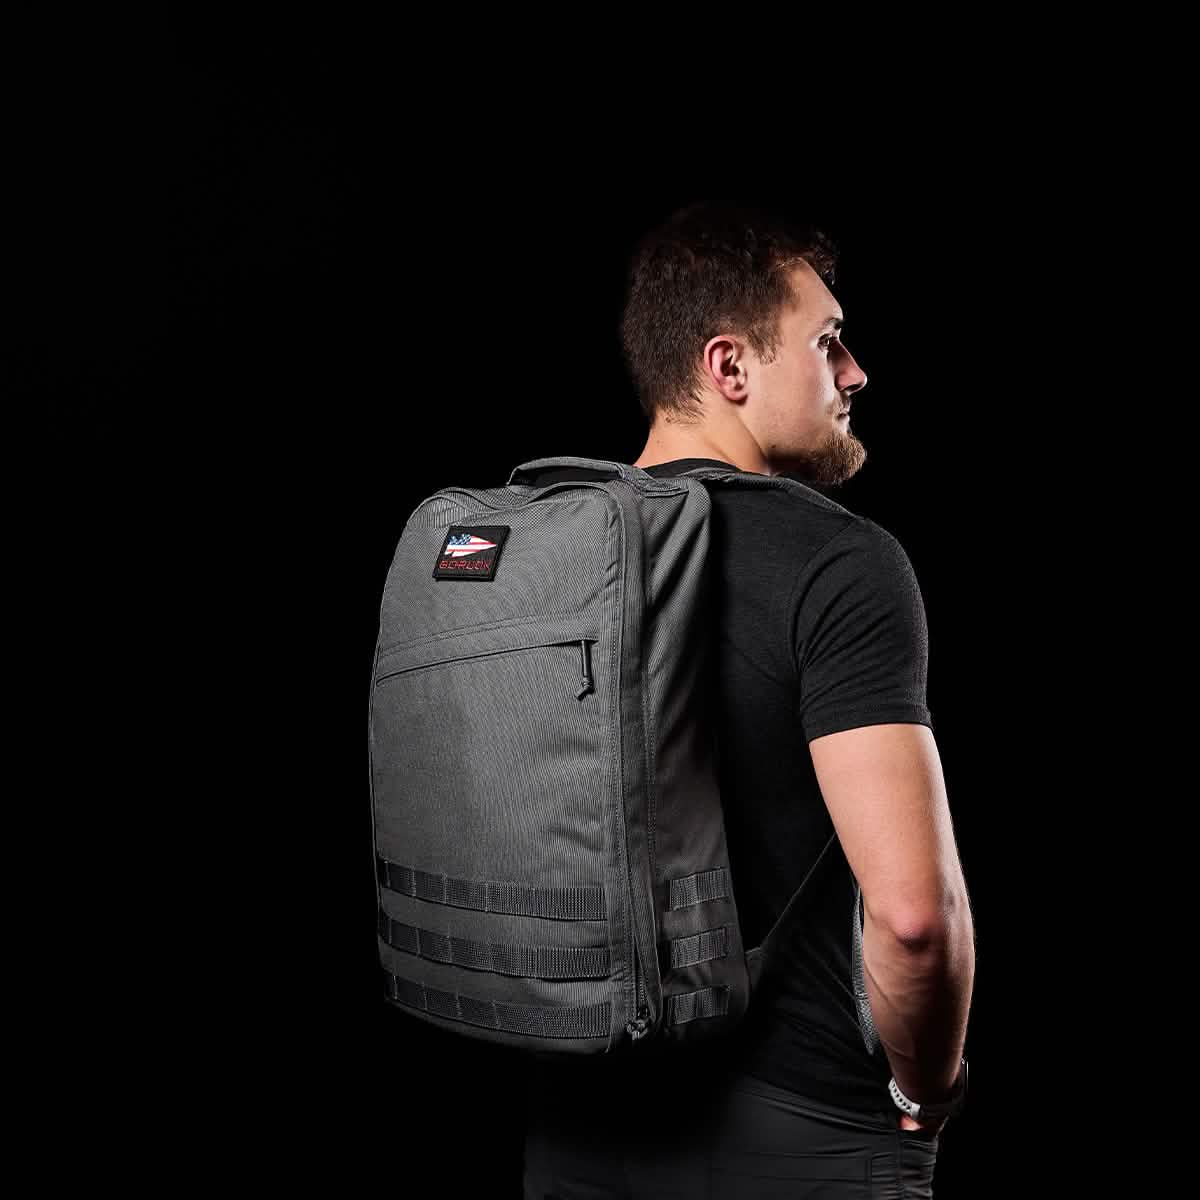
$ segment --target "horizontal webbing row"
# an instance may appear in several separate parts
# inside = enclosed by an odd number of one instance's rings
[[[607,1037],[610,1031],[611,1009],[609,1002],[592,1005],[571,1007],[527,1006],[491,1001],[436,989],[398,977],[384,969],[389,998],[394,1002],[441,1017],[491,1029],[549,1038]]]
[[[714,988],[710,987],[687,993],[668,997],[667,1020],[670,1025],[678,1025],[700,1018],[725,1015],[728,1011],[729,1003],[729,987]]]
[[[728,873],[724,867],[700,872],[687,876],[670,880],[669,899],[669,907],[673,910],[729,896]]]
[[[672,968],[689,966],[723,957],[728,954],[728,931],[726,927],[703,931],[697,934],[674,939],[670,942],[671,964]]]
[[[381,937],[392,947],[426,959],[468,968],[521,977],[552,979],[606,978],[610,974],[608,946],[592,947],[550,947],[484,942],[446,935],[397,921],[381,909],[378,914],[378,929]]]
[[[507,882],[463,879],[424,871],[392,862],[377,856],[376,865],[378,882],[390,890],[421,900],[473,910],[565,920],[606,920],[603,888],[599,885],[543,887]]]

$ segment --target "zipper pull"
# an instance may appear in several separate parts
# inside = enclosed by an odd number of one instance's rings
[[[591,676],[587,644],[586,640],[581,639],[580,643],[581,653],[581,665],[582,685],[577,694],[577,699],[582,699],[589,691],[593,690],[593,681]]]
[[[635,1042],[648,1033],[649,1011],[645,1006],[638,1010],[638,1018],[634,1021],[627,1023],[626,1032],[630,1034],[631,1040]]]

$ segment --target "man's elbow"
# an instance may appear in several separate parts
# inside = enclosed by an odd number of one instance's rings
[[[926,906],[918,912],[911,912],[888,923],[895,937],[907,947],[915,951],[931,950],[957,943],[965,934],[973,943],[974,934],[973,921],[966,893],[948,895],[941,903]]]

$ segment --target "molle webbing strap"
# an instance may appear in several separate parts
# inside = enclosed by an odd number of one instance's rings
[[[670,942],[671,960],[671,967],[676,968],[694,965],[726,956],[728,952],[728,930],[724,927],[708,930],[697,934],[674,939]]]
[[[392,947],[426,959],[472,969],[528,978],[558,979],[607,978],[610,972],[608,947],[548,947],[483,942],[439,933],[399,922],[381,909],[378,915],[378,929],[381,937]]]
[[[394,863],[377,856],[377,877],[380,884],[395,892],[426,901],[482,911],[565,920],[606,920],[603,889],[599,884],[559,887],[539,887],[506,882],[469,880],[431,873]]]
[[[729,1000],[729,989],[725,987],[711,987],[668,997],[667,1020],[670,1025],[680,1025],[695,1019],[716,1016],[723,1016],[728,1012]]]
[[[552,1007],[519,1005],[490,1001],[440,990],[400,978],[384,969],[388,996],[393,1002],[451,1020],[491,1029],[547,1038],[591,1038],[608,1037],[612,1011],[608,1002],[580,1007]]]
[[[729,896],[727,872],[724,868],[717,868],[670,880],[669,907],[673,910]]]

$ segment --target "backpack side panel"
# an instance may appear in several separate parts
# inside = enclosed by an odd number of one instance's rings
[[[713,718],[714,611],[712,606],[711,501],[704,484],[673,477],[670,491],[656,489],[639,497],[647,560],[642,681],[646,727],[648,836],[657,930],[656,958],[664,1006],[655,1037],[676,1046],[724,1034],[743,1017],[750,988],[729,860],[718,774],[719,731]]]

